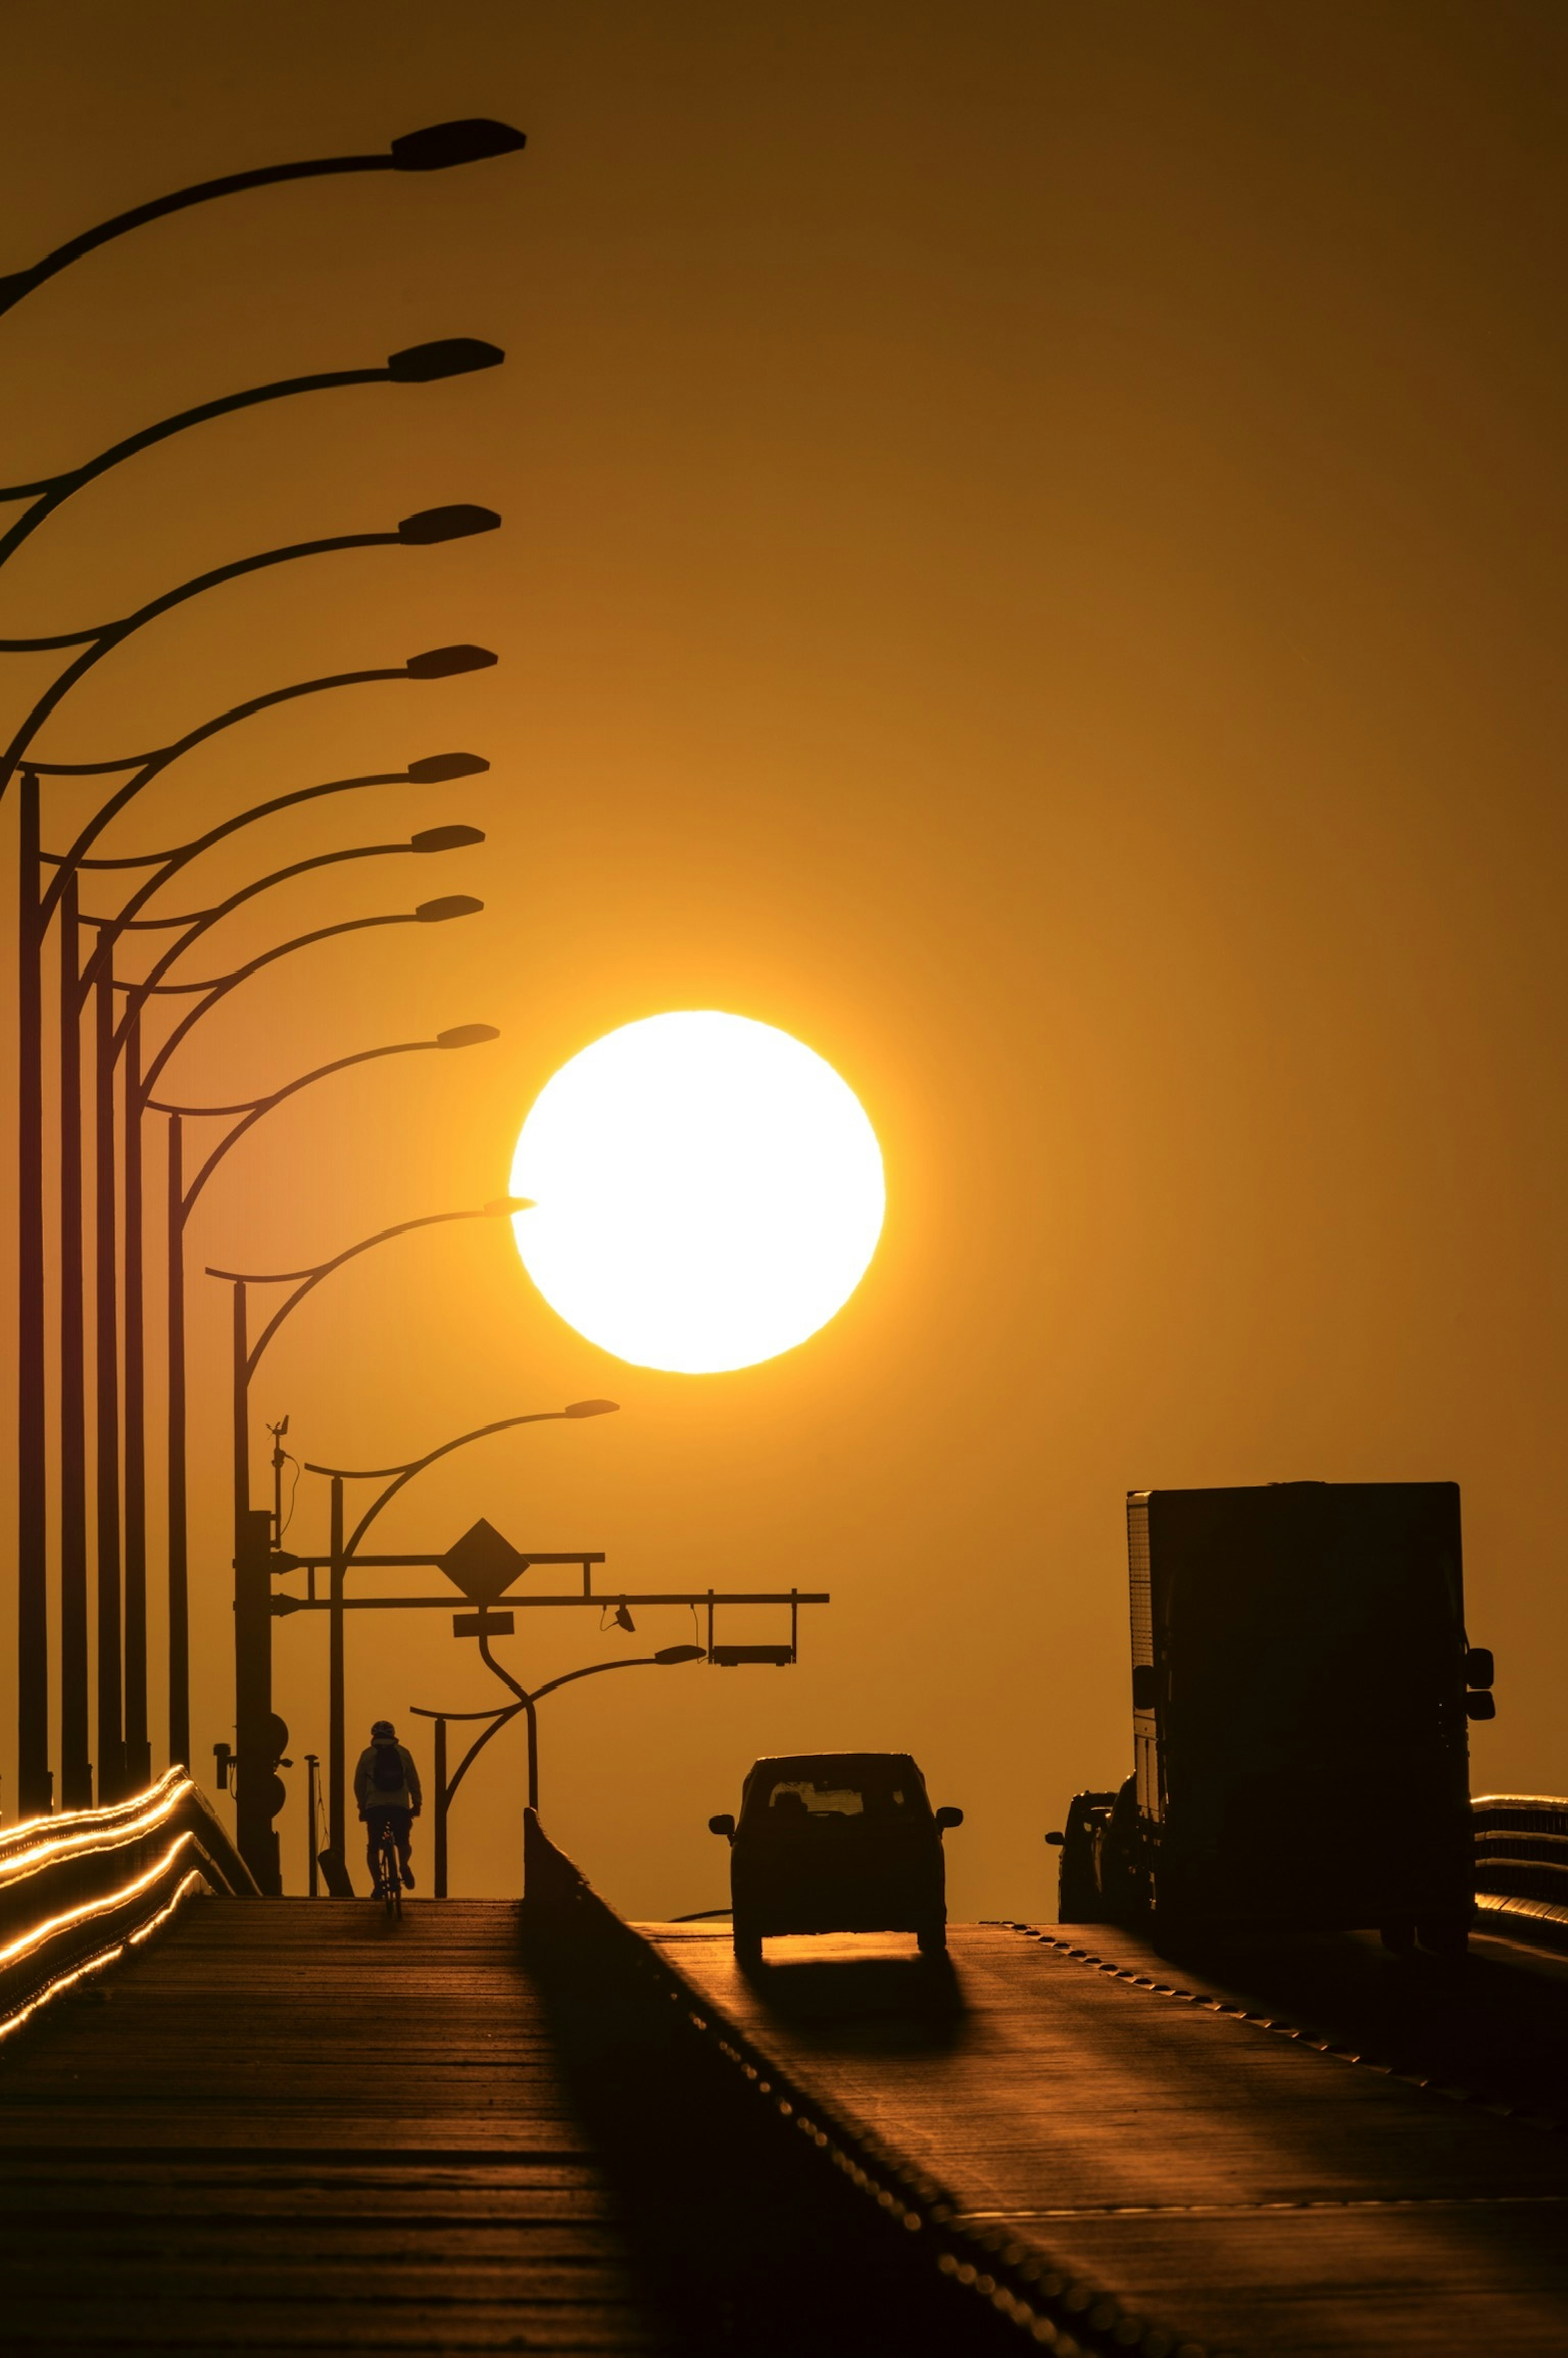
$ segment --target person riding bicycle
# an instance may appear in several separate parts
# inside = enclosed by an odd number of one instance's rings
[[[373,1725],[372,1742],[360,1758],[354,1775],[354,1791],[360,1817],[367,1826],[367,1861],[373,1886],[379,1874],[378,1854],[384,1828],[390,1827],[397,1851],[402,1884],[410,1890],[416,1881],[410,1865],[411,1823],[422,1811],[422,1796],[418,1772],[411,1754],[397,1740],[391,1722],[380,1719]]]

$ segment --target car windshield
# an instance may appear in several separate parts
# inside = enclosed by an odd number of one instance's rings
[[[826,1762],[813,1772],[801,1763],[781,1763],[772,1774],[760,1777],[747,1812],[749,1820],[773,1827],[864,1820],[884,1823],[909,1822],[929,1814],[918,1777],[910,1763],[894,1760],[885,1764]]]

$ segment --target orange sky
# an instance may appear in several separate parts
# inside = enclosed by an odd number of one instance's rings
[[[0,631],[79,628],[243,552],[475,499],[507,517],[488,541],[330,558],[213,596],[104,666],[45,750],[85,760],[163,738],[276,683],[472,638],[503,658],[480,678],[353,691],[248,729],[161,787],[115,840],[134,851],[273,792],[468,745],[494,763],[473,784],[344,797],[208,863],[212,892],[266,866],[455,817],[488,830],[478,851],[343,871],[229,927],[224,953],[439,891],[482,894],[481,920],[332,945],[238,996],[181,1067],[189,1097],[249,1095],[337,1054],[477,1019],[503,1026],[499,1046],[368,1069],[278,1115],[210,1191],[191,1262],[295,1267],[388,1221],[498,1194],[528,1103],[565,1058],[611,1027],[666,1008],[720,1007],[784,1027],[827,1055],[863,1099],[889,1168],[884,1243],[850,1307],[803,1349],[749,1373],[697,1380],[625,1368],[571,1335],[530,1290],[503,1228],[416,1238],[347,1272],[297,1316],[255,1396],[307,1457],[385,1465],[488,1418],[607,1393],[623,1413],[491,1442],[411,1489],[387,1543],[441,1548],[482,1512],[521,1546],[605,1549],[616,1584],[829,1587],[794,1671],[657,1671],[573,1690],[541,1709],[546,1822],[619,1905],[654,1914],[719,1904],[725,1856],[704,1827],[759,1750],[908,1746],[968,1822],[948,1848],[956,1915],[1045,1911],[1043,1834],[1076,1786],[1117,1781],[1129,1762],[1122,1495],[1131,1485],[1454,1477],[1464,1487],[1472,1638],[1498,1649],[1499,1721],[1475,1733],[1475,1787],[1561,1790],[1562,1060],[1562,297],[1564,18],[1554,5],[1038,0],[990,5],[368,5],[13,4],[0,269],[181,182],[484,113],[526,128],[526,155],[457,174],[306,184],[189,214],[85,262],[0,323],[5,477],[30,479],[186,405],[280,374],[361,364],[429,335],[485,336],[510,354],[488,377],[302,399],[185,437],[81,498],[5,575]],[[223,1303],[197,1305],[197,1764],[230,1732]],[[352,1624],[350,1720],[489,1701],[491,1682],[439,1617]],[[455,1888],[514,1888],[522,1747],[513,1735],[453,1818]],[[297,1758],[326,1745],[320,1621],[279,1625],[278,1693]],[[538,1676],[634,1645],[564,1614],[512,1655]],[[306,1848],[298,1768],[282,1833],[295,1888]],[[54,662],[5,658],[11,711]],[[325,1535],[308,1481],[289,1539]]]

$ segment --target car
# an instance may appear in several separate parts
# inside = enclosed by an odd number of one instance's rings
[[[734,1952],[742,1969],[761,1964],[762,1941],[770,1935],[895,1930],[915,1932],[922,1957],[939,1958],[946,1953],[946,1907],[943,1833],[963,1823],[963,1811],[948,1806],[932,1811],[920,1768],[906,1752],[859,1752],[764,1757],[746,1774],[739,1818],[725,1812],[709,1819],[709,1829],[730,1839]]]

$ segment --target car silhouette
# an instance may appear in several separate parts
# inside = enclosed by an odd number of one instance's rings
[[[914,1931],[922,1957],[937,1958],[946,1952],[944,1831],[962,1823],[963,1812],[951,1806],[932,1811],[920,1768],[907,1753],[864,1752],[767,1757],[757,1760],[745,1778],[739,1819],[726,1812],[709,1819],[710,1831],[730,1838],[734,1952],[743,1969],[760,1964],[762,1941],[771,1934],[892,1931]]]

